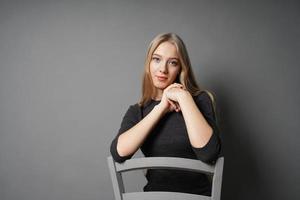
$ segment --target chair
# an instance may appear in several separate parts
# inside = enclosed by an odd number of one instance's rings
[[[116,200],[220,200],[221,195],[222,177],[223,173],[224,157],[219,157],[214,165],[210,165],[203,162],[199,160],[184,158],[174,157],[146,157],[129,159],[122,163],[118,163],[113,160],[112,156],[109,156],[107,159],[113,186],[114,194]],[[122,172],[144,169],[177,169],[195,172],[204,173],[208,175],[213,175],[212,182],[212,189],[211,196],[206,196],[194,194],[177,192],[158,191],[136,192],[125,193],[124,188],[122,177]]]

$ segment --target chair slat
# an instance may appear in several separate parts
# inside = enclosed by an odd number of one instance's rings
[[[214,173],[214,165],[209,165],[199,160],[185,158],[169,157],[147,157],[143,158],[138,158],[130,159],[123,163],[116,163],[116,168],[117,172],[122,172],[134,170],[145,169],[153,169],[157,168],[162,169],[182,169],[182,170],[198,172],[204,173],[210,175]]]
[[[122,194],[123,198],[123,200],[211,200],[211,198],[207,196],[192,194],[187,193],[171,192],[131,192],[129,193],[124,193]]]

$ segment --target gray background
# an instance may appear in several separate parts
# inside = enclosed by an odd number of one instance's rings
[[[122,118],[129,105],[136,103],[140,97],[142,72],[147,46],[155,35],[162,32],[174,32],[181,36],[187,46],[195,74],[200,85],[216,93],[225,154],[225,163],[222,199],[299,199],[299,148],[295,146],[299,143],[299,58],[299,1],[183,1],[174,1],[35,1],[1,1],[0,8],[0,200],[46,200],[113,199],[113,192],[106,161],[111,141],[118,131]],[[141,172],[125,173],[125,181],[128,191],[140,190],[146,182]],[[140,150],[135,156],[142,156]]]

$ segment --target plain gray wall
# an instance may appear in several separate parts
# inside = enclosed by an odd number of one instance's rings
[[[0,8],[0,200],[69,200],[90,199],[113,200],[113,191],[106,161],[109,151],[110,142],[117,133],[123,116],[129,105],[136,103],[140,97],[142,72],[147,46],[155,35],[162,32],[173,32],[181,36],[187,46],[196,77],[200,85],[216,93],[225,155],[225,162],[222,200],[273,199],[299,199],[299,130],[299,57],[300,47],[299,36],[300,4],[296,1],[166,1],[53,1],[1,1]],[[143,177],[135,178],[138,172],[125,175],[130,186],[129,190],[135,190],[135,183],[140,190],[145,183]],[[142,156],[140,151],[134,156]]]

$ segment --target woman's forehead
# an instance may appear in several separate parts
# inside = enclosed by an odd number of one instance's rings
[[[154,54],[155,54],[159,56],[171,58],[175,58],[174,59],[178,58],[177,50],[175,45],[169,42],[164,42],[160,44],[153,53]]]

